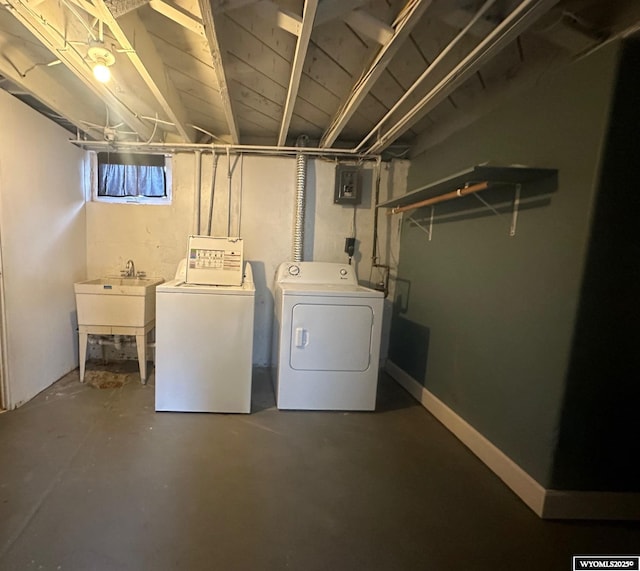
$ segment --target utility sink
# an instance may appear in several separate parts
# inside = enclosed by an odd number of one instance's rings
[[[98,326],[143,327],[155,319],[155,287],[164,281],[162,278],[134,278],[104,277],[75,283],[74,285],[79,325]]]

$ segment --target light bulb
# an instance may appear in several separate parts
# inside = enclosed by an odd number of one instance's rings
[[[109,81],[111,77],[110,70],[104,62],[99,60],[93,68],[93,73],[96,79],[100,82],[105,83]]]

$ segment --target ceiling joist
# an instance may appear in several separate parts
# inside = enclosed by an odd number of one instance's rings
[[[59,60],[82,81],[87,88],[106,103],[127,125],[134,132],[142,139],[148,139],[152,133],[152,128],[146,123],[113,93],[107,85],[99,82],[94,78],[91,68],[80,51],[67,41],[67,32],[63,33],[62,30],[68,30],[69,24],[64,21],[64,14],[52,12],[38,12],[21,0],[11,0],[8,11]],[[46,4],[41,7],[46,8]]]
[[[261,0],[217,0],[215,12],[221,14],[246,7],[255,4]]]
[[[93,0],[103,22],[107,25],[118,42],[166,115],[185,142],[195,142],[195,131],[189,126],[186,112],[175,88],[168,78],[162,61],[148,32],[136,12],[130,12],[122,16],[116,21],[103,0]]]
[[[296,101],[303,67],[313,27],[318,4],[318,0],[305,0],[303,12],[301,30],[297,40],[292,69],[284,110],[281,126],[278,138],[278,146],[284,146],[289,128],[294,106]]]
[[[364,99],[391,61],[411,32],[433,0],[410,0],[401,10],[402,17],[397,24],[392,37],[386,44],[382,46],[372,62],[364,71],[352,89],[344,103],[332,119],[320,142],[320,147],[331,147],[335,141]]]
[[[301,32],[302,18],[298,15],[282,9],[274,2],[270,0],[262,0],[255,5],[264,18],[272,22],[278,27],[296,36],[299,36]]]
[[[398,122],[384,133],[378,139],[366,152],[371,154],[380,153],[405,132],[429,110],[433,108],[450,94],[480,68],[487,61],[493,57],[510,42],[514,40],[556,4],[560,0],[523,0],[485,39],[464,58]]]
[[[227,52],[222,50],[220,41],[221,33],[220,27],[214,18],[212,4],[210,0],[198,0],[199,5],[201,12],[207,39],[212,58],[214,71],[218,83],[221,100],[231,139],[232,144],[239,144],[240,137],[236,119],[229,91],[228,82],[226,77],[225,66],[227,62]],[[222,9],[222,5],[216,3],[216,10],[218,13],[218,8]]]
[[[94,18],[99,18],[97,9],[90,2],[86,0],[68,0],[83,10]]]
[[[103,134],[101,130],[90,127],[88,122],[98,123],[102,118],[97,116],[95,111],[81,99],[76,100],[71,93],[64,89],[60,83],[51,77],[49,70],[46,65],[34,67],[27,73],[20,73],[5,52],[0,60],[0,74],[22,90],[18,93],[13,89],[8,90],[12,93],[26,94],[38,99],[43,104],[59,116],[63,117],[78,129],[100,140]]]
[[[365,4],[365,0],[324,0],[318,7],[314,26],[319,26],[336,19],[342,18],[350,12],[359,8]]]
[[[357,31],[381,45],[385,45],[390,42],[394,34],[394,28],[377,19],[362,10],[353,10],[343,17],[344,21]]]
[[[302,19],[297,16],[286,11],[281,10],[277,10],[276,15],[276,24],[281,28],[289,32],[294,35],[299,36],[301,35]]]
[[[160,0],[150,0],[149,6],[154,10],[189,30],[205,38],[206,36],[202,20],[189,13],[181,8]]]

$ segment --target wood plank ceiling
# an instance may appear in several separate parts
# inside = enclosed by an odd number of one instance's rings
[[[0,86],[82,137],[92,140],[186,143],[210,142],[281,147],[295,144],[299,136],[306,135],[314,146],[355,149],[365,154],[427,145],[481,114],[491,99],[522,87],[548,69],[583,54],[614,37],[636,32],[640,18],[640,3],[634,0],[391,0],[0,0]],[[110,81],[101,84],[93,77],[91,48],[106,48],[114,57]]]

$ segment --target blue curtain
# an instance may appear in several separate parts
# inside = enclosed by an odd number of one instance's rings
[[[165,197],[165,182],[164,167],[160,166],[117,164],[99,164],[98,175],[98,196],[104,196],[123,197],[130,196]]]

